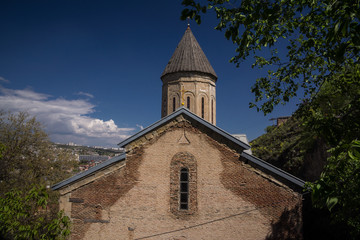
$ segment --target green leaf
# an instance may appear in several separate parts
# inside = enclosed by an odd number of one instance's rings
[[[336,197],[329,197],[326,202],[326,204],[330,212],[334,207],[335,207],[338,202],[338,198]]]

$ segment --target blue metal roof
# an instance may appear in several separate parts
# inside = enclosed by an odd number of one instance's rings
[[[52,186],[52,190],[56,190],[61,188],[67,185],[82,179],[100,170],[110,166],[111,165],[118,162],[125,160],[126,156],[126,154],[124,153],[122,154],[114,157],[95,166],[86,171],[79,173],[67,179]]]
[[[216,126],[210,123],[191,112],[186,108],[185,107],[181,107],[171,114],[165,117],[146,128],[145,128],[127,139],[119,143],[118,146],[121,148],[123,148],[130,143],[143,136],[155,129],[161,126],[174,119],[178,116],[182,114],[187,116],[206,127],[215,132],[219,134],[229,140],[245,149],[250,149],[250,146],[247,144]]]
[[[280,177],[280,178],[290,182],[302,188],[304,187],[305,181],[302,180],[290,174],[283,170],[278,168],[267,162],[261,159],[249,154],[245,152],[244,152],[240,155],[252,163],[274,174],[278,177]]]

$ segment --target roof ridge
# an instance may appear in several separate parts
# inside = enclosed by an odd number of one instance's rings
[[[119,147],[124,148],[125,148],[125,146],[155,129],[165,124],[173,119],[182,114],[186,115],[204,126],[217,133],[245,149],[250,149],[250,145],[233,136],[229,133],[222,129],[201,118],[184,107],[180,107],[174,112],[169,115],[166,116],[158,121],[147,127],[143,129],[126,139],[122,141],[118,144]]]

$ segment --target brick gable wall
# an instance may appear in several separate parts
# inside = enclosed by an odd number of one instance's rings
[[[185,119],[178,119],[158,129],[128,146],[128,152],[125,166],[94,180],[67,193],[68,198],[71,202],[71,217],[73,221],[72,239],[298,239],[302,238],[301,229],[302,225],[301,212],[301,195],[293,191],[271,177],[255,169],[239,160],[239,152],[230,148],[228,144],[205,130],[193,125]],[[190,204],[195,208],[190,208],[189,214],[179,215],[177,194],[176,173],[183,163],[196,171],[196,177],[190,180],[195,188],[196,192],[190,192]]]

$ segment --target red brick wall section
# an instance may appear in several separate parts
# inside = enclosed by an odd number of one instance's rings
[[[272,229],[267,239],[302,239],[302,195],[295,192],[288,188],[278,184],[269,177],[262,175],[250,166],[240,161],[240,157],[239,153],[228,147],[232,147],[232,143],[226,142],[222,145],[217,141],[224,142],[224,139],[205,129],[200,126],[194,127],[189,122],[183,125],[179,123],[176,127],[186,127],[187,131],[192,131],[198,133],[205,133],[205,139],[222,153],[222,164],[224,169],[221,175],[221,181],[224,187],[232,191],[232,192],[245,200],[250,202],[257,206],[261,213],[269,219],[272,223],[271,225]]]
[[[222,162],[224,169],[221,175],[221,181],[224,187],[228,189],[245,200],[254,204],[260,211],[265,216],[272,222],[272,230],[267,239],[302,239],[302,215],[301,211],[302,201],[302,196],[266,178],[255,171],[249,166],[239,161],[239,156],[237,153],[209,138],[208,140],[222,152]]]
[[[76,200],[72,202],[71,218],[73,219],[71,240],[83,239],[84,235],[92,222],[107,223],[110,221],[105,216],[102,216],[101,212],[110,208],[119,198],[127,193],[135,185],[138,178],[138,174],[137,170],[141,163],[143,153],[142,149],[135,149],[132,154],[127,154],[126,167],[118,170],[91,183],[81,187],[72,192],[71,199]]]
[[[295,192],[288,188],[278,184],[269,177],[258,172],[250,166],[244,163],[239,160],[240,156],[238,149],[234,150],[228,147],[233,147],[232,143],[224,141],[224,139],[205,129],[200,126],[194,127],[187,123],[182,127],[186,127],[188,131],[192,131],[198,133],[205,133],[205,140],[220,151],[222,155],[222,164],[224,169],[221,175],[221,181],[224,187],[232,191],[232,192],[245,200],[250,202],[257,206],[261,213],[269,219],[272,223],[271,225],[272,229],[267,239],[302,239],[302,195]],[[226,143],[221,145],[218,141]]]

